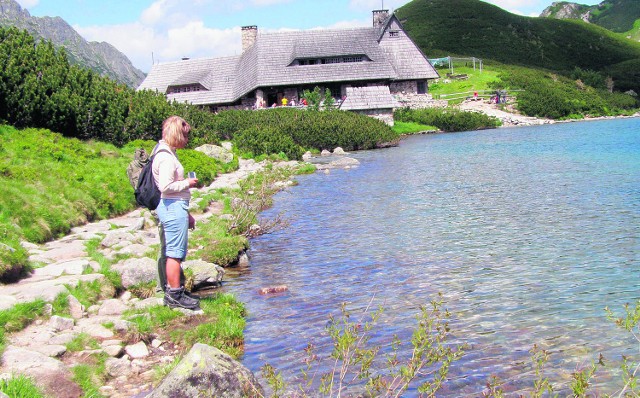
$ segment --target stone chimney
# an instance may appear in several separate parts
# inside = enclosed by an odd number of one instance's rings
[[[378,28],[382,26],[387,20],[389,17],[389,10],[374,10],[373,13],[373,26],[374,28]]]
[[[250,48],[255,44],[257,38],[258,30],[257,26],[253,25],[254,26],[246,26],[242,27],[242,51],[244,52]]]

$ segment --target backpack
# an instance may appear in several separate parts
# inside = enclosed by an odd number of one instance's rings
[[[156,153],[149,157],[143,149],[138,149],[127,171],[132,185],[135,183],[135,197],[138,204],[151,210],[155,210],[160,202],[161,194],[155,183],[153,176],[152,166]]]
[[[129,165],[127,169],[127,174],[131,185],[134,190],[137,188],[138,184],[139,176],[144,166],[149,161],[149,157],[146,151],[142,148],[138,148],[134,154],[134,158]]]

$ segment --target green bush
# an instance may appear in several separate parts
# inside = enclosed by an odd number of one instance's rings
[[[194,170],[199,181],[199,185],[204,186],[211,184],[218,174],[218,171],[222,169],[220,162],[212,158],[201,152],[187,149],[181,149],[177,151],[177,155],[184,168],[185,174]]]
[[[291,136],[285,134],[271,127],[255,127],[242,131],[235,136],[235,142],[239,150],[250,153],[251,157],[261,154],[273,154],[284,153],[288,159],[297,160],[301,159],[304,151],[300,146],[295,144]]]
[[[435,126],[441,130],[447,132],[476,130],[481,129],[498,127],[500,122],[495,118],[480,113],[472,112],[466,112],[451,108],[429,108],[413,110],[408,108],[395,110],[394,117],[395,120],[403,122],[412,122],[424,125],[430,125]]]
[[[236,135],[255,126],[261,126],[256,131],[266,128],[276,131],[291,137],[296,145],[309,149],[314,149],[320,151],[324,149],[331,150],[339,146],[346,150],[359,150],[376,148],[389,143],[397,142],[399,135],[383,122],[367,116],[345,111],[314,111],[295,109],[277,108],[258,111],[228,111],[222,112],[215,118],[215,127],[223,136],[236,141]]]

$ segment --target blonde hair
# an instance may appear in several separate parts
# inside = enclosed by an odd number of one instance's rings
[[[171,116],[164,121],[162,125],[162,138],[168,145],[174,148],[183,148],[186,144],[188,140],[188,134],[191,128],[189,124],[185,120],[178,116]]]

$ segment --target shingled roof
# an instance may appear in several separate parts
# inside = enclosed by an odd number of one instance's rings
[[[308,85],[338,82],[360,81],[386,81],[435,78],[439,77],[425,56],[406,35],[396,17],[392,15],[381,28],[365,28],[295,31],[258,34],[254,45],[239,56],[188,60],[154,65],[138,90],[149,89],[167,93],[168,98],[198,104],[232,103],[251,92],[261,87]],[[302,65],[295,61],[300,59],[362,56],[362,62],[349,62]],[[201,85],[200,91],[168,93],[169,87]],[[400,37],[388,38],[383,34],[389,29],[399,32]]]
[[[339,108],[342,110],[363,110],[386,109],[392,109],[400,107],[400,105],[391,94],[388,86],[368,86],[364,87],[346,87],[346,98]]]

